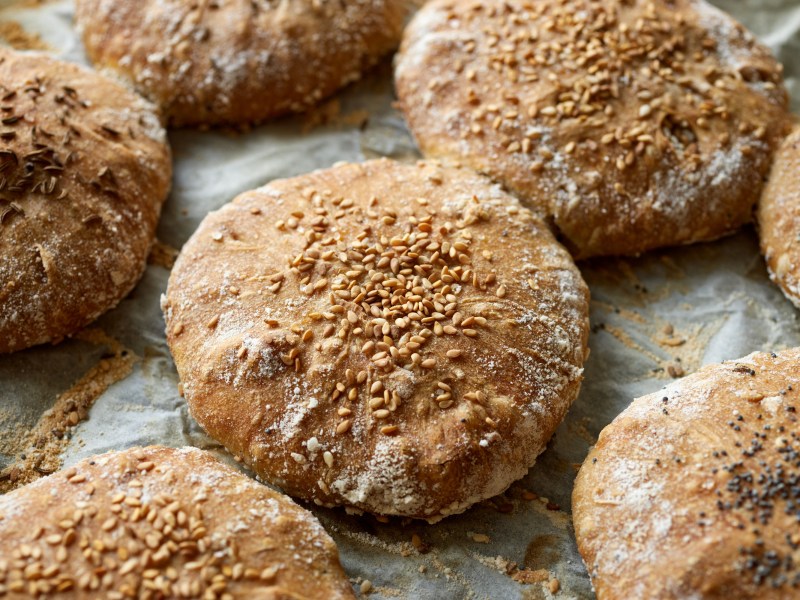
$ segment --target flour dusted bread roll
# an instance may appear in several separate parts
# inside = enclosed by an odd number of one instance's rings
[[[161,208],[171,183],[171,159],[166,137],[153,106],[116,83],[86,69],[37,54],[20,54],[0,47],[0,257],[0,354],[60,339],[77,331],[117,304],[133,288],[143,272]]]
[[[4,598],[60,598],[121,600],[125,598],[169,598],[266,600],[323,598],[332,600],[355,598],[338,560],[337,548],[313,515],[279,494],[220,463],[208,453],[193,448],[173,449],[151,446],[99,455],[0,497],[0,587]]]
[[[396,63],[396,84],[402,110],[424,154],[466,164],[505,184],[529,206],[549,217],[576,257],[641,253],[652,248],[718,238],[749,222],[775,147],[785,133],[787,102],[780,64],[739,23],[702,0],[431,0],[418,12],[406,31]]]
[[[773,281],[779,285],[789,299],[800,309],[800,129],[796,129],[784,143],[778,152],[765,190],[760,202],[758,212],[758,221],[762,251],[766,259],[770,275]]]
[[[586,563],[599,600],[622,598],[776,600],[797,599],[800,589],[800,348],[773,354],[756,353],[740,360],[708,366],[652,395],[638,399],[603,431],[578,474],[573,496],[574,525],[580,551]]]
[[[443,168],[433,163],[407,165],[383,159],[360,164],[347,164],[271,184],[243,195],[205,219],[175,264],[164,303],[168,339],[192,414],[209,433],[253,467],[265,479],[293,495],[325,505],[346,505],[370,512],[436,520],[503,491],[533,464],[578,393],[586,353],[588,291],[568,253],[556,242],[545,225],[509,195],[474,172]]]
[[[406,10],[406,0],[238,0],[77,0],[76,17],[89,58],[99,68],[109,68],[131,82],[139,92],[163,107],[172,126],[246,124],[306,109],[357,78],[399,43]]]

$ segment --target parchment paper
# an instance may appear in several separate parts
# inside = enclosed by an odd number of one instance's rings
[[[312,509],[339,544],[342,561],[358,591],[363,580],[371,581],[370,598],[551,598],[550,579],[559,580],[558,598],[593,598],[588,577],[576,549],[570,519],[570,496],[575,472],[600,430],[636,397],[657,390],[678,374],[691,372],[703,364],[741,357],[751,352],[800,345],[800,315],[768,280],[753,229],[718,242],[652,253],[638,259],[598,260],[580,264],[593,294],[591,350],[581,395],[538,464],[504,495],[434,526],[395,519],[383,524],[373,517],[347,515],[344,510]],[[413,142],[392,105],[391,70],[389,61],[364,81],[340,94],[325,110],[257,128],[248,134],[182,131],[170,134],[175,156],[174,190],[166,205],[157,236],[163,244],[179,249],[206,214],[248,188],[346,160],[357,161],[381,155],[407,159],[416,156]],[[92,326],[118,341],[137,356],[132,374],[108,388],[96,401],[87,420],[78,425],[63,457],[66,465],[95,453],[141,444],[194,445],[226,454],[195,425],[177,391],[177,376],[165,342],[159,299],[170,275],[165,268],[152,264],[131,296]],[[106,350],[102,345],[73,340],[0,358],[0,407],[13,417],[0,423],[0,435],[9,435],[9,427],[31,427],[59,396],[96,364]],[[784,64],[795,111],[800,107],[800,2],[796,0],[716,0],[717,4],[744,22],[770,46]],[[71,2],[16,3],[0,0],[0,18],[13,19],[43,38],[64,59],[86,62],[71,25]],[[547,570],[541,583],[520,584],[510,576],[521,568],[528,577],[539,568]],[[0,469],[15,458],[0,454]],[[331,123],[313,126],[327,114]]]

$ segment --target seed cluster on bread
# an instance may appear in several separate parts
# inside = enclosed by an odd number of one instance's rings
[[[139,0],[132,2],[97,0],[77,0],[76,17],[89,58],[99,68],[108,68],[131,82],[139,92],[161,106],[172,126],[248,124],[309,108],[342,87],[360,78],[365,71],[398,45],[406,12],[406,0],[349,0],[340,3],[323,0]]]
[[[760,201],[758,211],[758,222],[762,251],[766,259],[770,275],[773,281],[779,285],[789,299],[800,309],[800,129],[796,129],[785,141],[777,153],[768,183]]]
[[[407,29],[396,62],[395,78],[401,108],[424,155],[473,167],[510,187],[530,207],[550,217],[566,244],[577,257],[639,253],[653,248],[718,238],[749,222],[774,149],[786,131],[788,98],[782,82],[782,66],[739,23],[701,0],[490,0],[431,0],[418,12]]]
[[[568,253],[556,242],[545,225],[505,192],[476,173],[426,163],[407,165],[381,160],[344,165],[271,184],[243,195],[205,219],[176,262],[164,302],[168,340],[192,414],[209,433],[253,467],[259,475],[293,495],[325,505],[346,505],[370,512],[436,520],[499,493],[526,473],[561,421],[579,389],[587,340],[588,291]]]
[[[0,593],[5,598],[61,598],[122,600],[126,598],[196,598],[226,600],[237,598],[315,598],[346,599],[355,598],[339,563],[336,547],[314,517],[288,499],[219,462],[207,453],[194,448],[172,449],[149,446],[96,456],[0,497]]]
[[[120,85],[79,66],[36,54],[23,54],[0,48],[0,256],[0,354],[60,339],[77,331],[117,304],[135,285],[145,268],[146,257],[155,236],[156,223],[171,183],[171,153],[154,107]]]
[[[604,430],[580,471],[572,496],[576,538],[599,599],[628,598],[686,598],[789,599],[800,593],[800,348],[776,353],[757,353],[740,360],[708,366],[654,394],[638,399]]]

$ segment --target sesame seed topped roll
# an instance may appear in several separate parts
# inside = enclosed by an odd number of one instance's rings
[[[356,597],[339,563],[336,547],[314,516],[288,499],[216,460],[211,454],[194,448],[173,449],[154,446],[101,454],[0,497],[0,594],[6,599],[45,598],[92,600],[157,599],[252,600],[318,598],[350,600]]]
[[[543,449],[578,393],[587,349],[588,291],[568,253],[555,240],[546,225],[501,188],[476,173],[427,163],[407,165],[380,159],[362,164],[346,164],[268,185],[242,195],[205,219],[178,259],[164,301],[168,339],[193,417],[215,438],[253,467],[263,478],[295,496],[328,506],[344,505],[373,513],[406,516],[434,521],[501,492],[524,475]]]
[[[419,11],[407,29],[396,63],[395,77],[400,106],[424,155],[458,162],[488,174],[518,195],[526,205],[549,218],[575,257],[634,254],[658,247],[716,239],[749,222],[776,146],[786,133],[788,97],[782,82],[782,67],[739,23],[702,0],[431,0]]]

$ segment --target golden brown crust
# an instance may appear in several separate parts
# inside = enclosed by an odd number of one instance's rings
[[[150,446],[100,455],[0,497],[0,590],[8,600],[37,597],[86,599],[165,598],[275,600],[350,599],[355,597],[338,560],[337,548],[313,515],[279,494],[224,465],[205,452],[192,448],[174,449]]]
[[[324,0],[139,0],[132,2],[111,0],[79,0],[76,4],[76,22],[81,29],[88,56],[96,66],[113,69],[164,110],[172,126],[247,124],[306,109],[360,77],[362,73],[398,45],[406,12],[406,0],[349,0],[343,3]]]
[[[759,204],[758,219],[762,252],[766,259],[771,279],[782,288],[785,295],[800,309],[800,129],[797,129],[784,143],[777,153],[770,177]]]
[[[668,599],[717,598],[788,600],[800,594],[800,453],[800,348],[774,354],[756,353],[742,359],[709,366],[657,393],[638,399],[603,431],[577,477],[573,495],[574,524],[578,545],[600,600],[636,598]]]
[[[470,171],[440,168],[435,162],[411,166],[382,160],[337,167],[274,183],[243,195],[206,219],[184,249],[172,273],[165,302],[168,341],[193,415],[204,428],[267,479],[293,495],[326,505],[347,505],[371,512],[436,520],[498,493],[527,472],[578,394],[587,342],[588,291],[567,252],[553,238],[546,226],[497,185]]]
[[[118,84],[81,67],[36,54],[24,54],[0,48],[0,256],[0,354],[63,338],[78,330],[118,303],[134,286],[144,270],[161,208],[171,183],[171,158],[166,136],[152,106]]]
[[[479,2],[472,0],[431,0],[420,10],[407,28],[396,62],[396,86],[402,109],[424,154],[469,165],[505,184],[532,208],[551,218],[575,257],[639,253],[657,247],[718,238],[749,222],[775,147],[786,132],[788,98],[778,62],[740,24],[701,0],[518,0]]]

